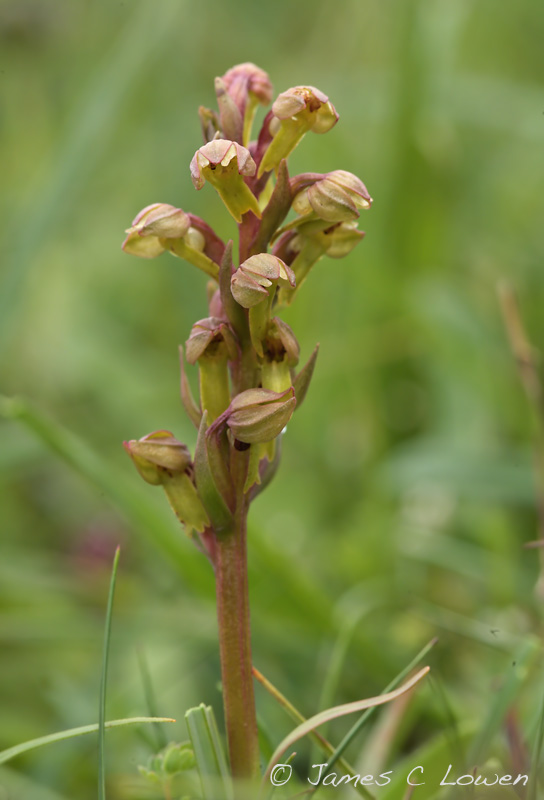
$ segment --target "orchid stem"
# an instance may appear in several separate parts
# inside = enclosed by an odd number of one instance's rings
[[[248,465],[249,450],[240,451],[232,449],[232,469],[237,492],[236,510],[231,528],[217,539],[216,564],[216,588],[224,709],[231,769],[233,777],[251,779],[259,776],[259,752],[252,668],[248,582],[247,573],[247,523],[248,501],[243,491]]]

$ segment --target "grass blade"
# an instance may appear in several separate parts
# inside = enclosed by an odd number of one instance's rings
[[[299,725],[305,723],[307,720],[289,700],[269,681],[254,666],[252,670],[254,676],[261,684],[277,701],[286,711],[289,716]],[[311,731],[308,735],[315,745],[330,757],[335,751],[333,745],[322,735],[316,731]],[[368,800],[373,800],[374,797],[366,787],[360,784],[356,784],[353,788]],[[345,773],[351,776],[355,776],[355,771],[351,765],[341,757],[339,762]]]
[[[368,708],[362,716],[348,732],[342,740],[332,755],[322,773],[323,777],[330,771],[343,755],[345,751],[364,726],[368,721],[375,711],[376,705]],[[438,641],[435,637],[427,644],[405,668],[384,688],[383,696],[396,688],[421,662]],[[312,791],[312,796],[319,788],[320,784]]]
[[[98,775],[99,779],[98,794],[99,800],[106,800],[105,775],[105,722],[106,700],[107,677],[111,634],[111,626],[114,594],[120,553],[120,547],[117,547],[114,557],[109,592],[106,614],[100,687],[99,714],[98,733],[99,740],[98,757]]]
[[[153,717],[157,717],[157,704],[148,664],[143,648],[138,648],[137,653],[138,661],[148,713]],[[161,726],[157,723],[154,727],[156,733],[157,749],[160,750],[166,747],[168,743],[167,738]]]
[[[212,708],[201,703],[200,706],[187,711],[185,715],[187,727],[193,748],[202,787],[202,791],[204,800],[233,800],[231,779],[218,732]]]
[[[24,742],[2,751],[0,751],[0,765],[5,763],[29,751],[58,742],[63,741],[80,736],[96,733],[99,729],[98,722],[90,725],[82,726],[47,735]],[[113,728],[139,724],[146,724],[171,723],[177,721],[171,718],[153,717],[135,717],[104,722],[104,728],[109,729]]]
[[[331,720],[389,702],[401,696],[413,687],[426,676],[431,668],[425,667],[398,689],[378,696],[334,707],[321,712],[310,718],[296,728],[281,741],[269,763],[260,787],[264,788],[267,784],[272,770],[284,753],[296,742],[308,734],[320,725]]]
[[[322,710],[333,705],[336,691],[340,683],[342,673],[352,642],[362,618],[371,610],[372,606],[361,606],[357,613],[345,616],[342,620],[338,634],[332,648],[317,707]],[[323,737],[327,735],[326,725],[322,731]]]

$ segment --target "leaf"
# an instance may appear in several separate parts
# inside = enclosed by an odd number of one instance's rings
[[[233,800],[233,795],[231,779],[226,760],[221,744],[213,711],[211,707],[202,705],[188,710],[185,715],[187,727],[193,748],[202,786],[203,800]]]
[[[195,480],[198,493],[209,515],[216,533],[220,533],[232,523],[232,515],[221,494],[214,480],[209,463],[206,438],[207,424],[207,412],[204,412],[199,429],[194,460]]]
[[[225,313],[233,328],[238,335],[239,341],[243,341],[247,338],[248,328],[248,323],[243,309],[235,300],[232,294],[231,287],[232,268],[233,264],[232,256],[233,244],[231,239],[226,246],[223,258],[220,265],[219,274],[219,286],[221,299]]]
[[[331,720],[389,702],[401,696],[415,686],[430,671],[430,667],[425,667],[398,689],[378,696],[334,707],[319,713],[310,718],[304,723],[296,727],[277,747],[269,763],[262,782],[261,789],[268,785],[270,774],[273,768],[284,753],[296,742],[308,734],[320,725]]]
[[[27,741],[0,752],[0,764],[3,764],[29,751],[51,744],[84,735],[92,734],[98,732],[99,728],[99,723],[73,728]],[[158,717],[135,717],[104,722],[105,729],[128,726],[128,725],[143,724],[172,723],[176,721],[175,719]]]
[[[295,394],[297,401],[297,408],[300,408],[306,396],[313,375],[319,350],[319,344],[317,344],[308,361],[295,377],[293,383]]]
[[[184,362],[183,348],[180,344],[179,348],[180,364],[180,370],[181,376],[180,383],[181,397],[183,405],[188,416],[198,430],[202,416],[202,411],[195,401],[188,381],[185,373]]]
[[[205,433],[206,448],[208,457],[208,463],[213,481],[225,503],[229,508],[234,506],[234,489],[229,469],[230,456],[229,443],[227,435],[226,426],[219,417]]]
[[[276,182],[272,195],[263,213],[261,222],[259,229],[255,238],[251,245],[249,255],[253,255],[265,252],[272,237],[287,215],[291,206],[292,198],[289,181],[289,176],[286,159],[283,159],[280,164]]]
[[[281,459],[281,448],[282,436],[278,436],[274,441],[274,452],[272,461],[266,459],[263,464],[262,458],[259,463],[260,480],[251,487],[249,495],[252,501],[256,497],[270,484],[278,470]]]

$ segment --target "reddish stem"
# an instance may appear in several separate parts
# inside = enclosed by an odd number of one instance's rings
[[[217,539],[215,567],[217,604],[224,706],[231,770],[234,778],[256,778],[259,774],[259,753],[252,668],[246,538],[248,502],[242,491],[247,471],[248,451],[242,452],[233,450],[233,476],[235,484],[242,489],[237,492],[237,505],[232,529]]]

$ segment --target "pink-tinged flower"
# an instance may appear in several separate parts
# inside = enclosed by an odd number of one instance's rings
[[[242,222],[242,215],[251,210],[259,219],[261,215],[257,199],[244,181],[244,176],[250,177],[254,175],[256,170],[256,165],[249,151],[237,142],[224,139],[214,139],[196,151],[190,166],[192,180],[196,189],[201,189],[207,180],[216,189],[224,203],[237,222]]]
[[[326,95],[314,87],[308,86],[297,86],[280,94],[272,106],[272,118],[269,124],[271,133],[273,137],[261,161],[258,173],[259,177],[266,172],[276,169],[283,158],[287,158],[307,132],[326,133],[338,122],[338,115],[335,108]]]
[[[291,417],[296,405],[294,389],[290,387],[280,394],[270,390],[259,388],[248,389],[235,396],[226,410],[209,428],[207,433],[209,441],[217,438],[225,427],[231,431],[235,439],[246,444],[259,444],[273,441],[281,433]]]
[[[296,284],[294,272],[281,259],[271,254],[263,253],[252,256],[242,263],[232,276],[231,281],[231,291],[236,301],[243,307],[249,309],[248,317],[251,340],[256,351],[260,357],[264,357],[263,343],[269,326],[271,310],[275,298],[277,287],[285,286],[289,288],[294,288]]]
[[[365,210],[370,208],[372,200],[363,182],[352,173],[342,170],[337,170],[314,178],[311,183],[296,194],[292,204],[293,210],[303,218],[316,217],[328,222],[338,222],[349,221],[359,218],[361,208]],[[296,190],[297,184],[304,183],[304,175],[293,178],[292,185]]]
[[[237,130],[238,137],[244,146],[248,146],[251,135],[252,124],[258,104],[268,105],[272,98],[272,86],[268,74],[253,63],[247,62],[229,69],[222,78],[216,79],[216,88],[223,130],[227,136],[227,129]],[[225,95],[229,98],[227,103]]]
[[[182,210],[168,204],[157,203],[148,206],[138,213],[127,232],[127,236],[122,245],[122,249],[130,254],[145,258],[153,258],[161,254],[167,249],[160,239],[176,239],[185,237],[190,227],[190,220],[188,215]]]
[[[241,64],[236,65],[228,70],[222,77],[224,83],[226,88],[238,107],[242,115],[244,114],[249,95],[253,95],[261,104],[268,105],[271,101],[273,88],[267,73],[251,62],[246,62]]]
[[[145,258],[153,258],[167,251],[190,262],[210,276],[217,280],[219,269],[218,263],[224,250],[224,244],[210,227],[199,218],[167,204],[157,203],[144,208],[134,219],[131,227],[126,231],[127,235],[121,248],[127,253]]]
[[[239,348],[237,338],[229,323],[224,320],[213,317],[209,317],[198,321],[193,325],[190,336],[186,343],[185,350],[188,363],[194,364],[203,357],[216,358],[227,360],[235,360],[239,354]]]
[[[291,387],[281,394],[265,389],[249,389],[236,396],[231,403],[226,423],[236,440],[249,444],[262,443],[274,440],[283,430],[289,421],[296,405],[295,390]]]
[[[293,272],[279,257],[264,253],[255,255],[244,261],[232,276],[231,281],[231,291],[236,301],[245,308],[251,308],[259,304],[264,300],[268,299],[278,284],[294,287],[296,283]]]

